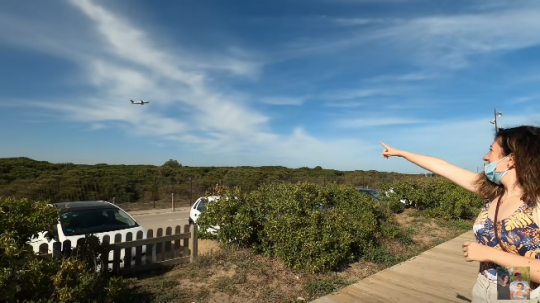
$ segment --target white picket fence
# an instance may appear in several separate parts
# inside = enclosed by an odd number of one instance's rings
[[[135,236],[131,233],[127,233],[125,239],[122,239],[122,234],[118,233],[114,235],[114,243],[110,236],[106,235],[100,240],[105,249],[105,252],[102,257],[102,264],[109,264],[105,267],[101,266],[102,270],[108,268],[115,274],[125,275],[157,269],[166,266],[192,262],[197,256],[197,237],[196,239],[197,225],[183,225],[183,233],[181,226],[175,226],[173,235],[173,227],[165,227],[165,235],[163,228],[158,228],[155,237],[152,229],[147,230],[146,238],[141,230]],[[40,244],[38,254],[43,257],[48,258],[60,258],[71,255],[73,250],[83,243],[84,238],[77,240],[77,245],[74,247],[70,240]],[[146,249],[143,255],[143,245]],[[131,260],[131,262],[126,262],[126,260]]]

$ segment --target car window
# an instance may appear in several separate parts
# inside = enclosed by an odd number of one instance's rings
[[[199,203],[199,204],[196,209],[201,212],[205,211],[206,209],[206,202],[205,200],[201,200]]]
[[[53,238],[55,241],[59,241],[59,238],[58,227],[56,223],[53,227]]]
[[[125,212],[117,208],[77,210],[76,209],[61,213],[60,217],[60,221],[63,232],[67,236],[79,235],[93,233],[98,233],[118,230],[140,226],[136,222],[129,217]]]

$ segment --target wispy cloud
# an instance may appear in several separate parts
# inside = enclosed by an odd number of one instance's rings
[[[392,20],[385,19],[379,18],[381,19],[363,18],[326,18],[326,20],[337,25],[348,26],[358,26],[371,24],[386,23],[394,21]]]
[[[356,49],[362,52],[369,48],[370,52],[391,53],[396,54],[396,61],[416,65],[429,72],[441,69],[459,69],[467,67],[477,55],[495,55],[506,52],[522,49],[540,44],[540,37],[537,33],[540,29],[540,3],[527,1],[528,6],[517,6],[494,5],[487,7],[479,5],[476,11],[467,10],[467,13],[421,17],[407,17],[390,19],[342,18],[333,22],[337,27],[345,24],[358,26],[357,32],[346,31],[342,35],[316,40],[299,41],[291,47],[291,51],[301,54],[314,53],[333,53]],[[367,30],[365,24],[375,24]]]
[[[430,122],[429,120],[421,119],[404,118],[396,117],[390,117],[386,118],[365,118],[345,119],[341,119],[336,122],[336,126],[342,128],[367,128],[383,126],[398,125],[423,124]]]
[[[356,99],[367,98],[377,96],[385,96],[394,94],[394,92],[390,90],[381,89],[377,88],[370,88],[366,89],[352,89],[330,92],[325,94],[325,98],[333,100],[343,100]]]
[[[379,83],[400,82],[411,82],[429,80],[435,79],[441,77],[433,73],[423,72],[413,72],[405,74],[397,75],[385,75],[372,78],[365,82],[372,83]]]
[[[325,108],[326,107],[343,108],[348,108],[361,107],[369,105],[369,103],[367,102],[351,102],[343,101],[339,102],[338,101],[334,102],[328,102],[324,103]]]
[[[403,55],[414,55],[419,63],[455,68],[461,68],[467,66],[472,56],[480,54],[485,54],[520,49],[539,44],[540,38],[537,34],[540,29],[540,11],[538,5],[534,7],[523,8],[485,13],[435,17],[429,17],[413,19],[397,26],[381,29],[373,34],[370,38],[390,42],[396,47],[394,51],[403,51]]]
[[[524,96],[513,99],[513,102],[516,103],[524,103],[540,99],[540,94],[533,94],[535,95]]]
[[[307,99],[307,97],[264,97],[259,100],[263,103],[273,105],[302,105]]]

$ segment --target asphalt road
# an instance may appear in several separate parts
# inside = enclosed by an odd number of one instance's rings
[[[154,236],[158,228],[163,228],[165,233],[166,227],[172,227],[174,233],[174,228],[178,225],[183,226],[188,224],[189,211],[177,211],[173,212],[170,212],[154,214],[132,215],[137,222],[145,228],[154,230]]]

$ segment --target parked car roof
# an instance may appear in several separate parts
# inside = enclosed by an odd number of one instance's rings
[[[70,202],[66,202],[52,203],[52,205],[60,208],[62,212],[70,210],[86,210],[91,209],[114,208],[118,208],[118,207],[111,203],[106,201],[72,201]]]

